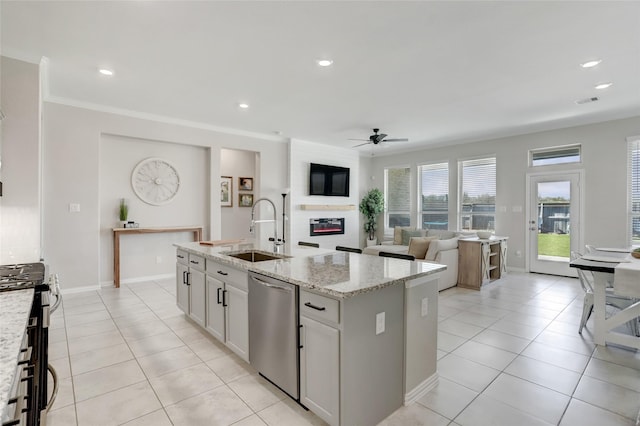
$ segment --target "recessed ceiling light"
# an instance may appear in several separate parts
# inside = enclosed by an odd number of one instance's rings
[[[108,69],[99,69],[99,72],[104,75],[108,76],[112,76],[113,75],[113,71]]]
[[[239,108],[243,109],[247,109],[249,108],[249,104],[245,103],[242,103],[238,104]]]
[[[333,61],[328,59],[320,59],[322,60],[317,60],[317,64],[322,67],[327,67],[332,65],[333,63]]]
[[[581,64],[581,67],[585,68],[589,68],[594,67],[601,63],[603,61],[599,59],[595,59],[597,60],[593,60],[585,62]]]
[[[595,88],[599,90],[608,88],[614,83],[610,82],[605,82],[607,83],[601,83],[596,85]]]

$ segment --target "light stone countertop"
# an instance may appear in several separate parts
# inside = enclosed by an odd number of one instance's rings
[[[197,243],[174,244],[177,248],[244,270],[258,273],[338,298],[347,298],[397,284],[413,279],[441,272],[447,268],[443,265],[416,261],[411,261],[301,246],[285,247],[286,258],[254,263],[231,257],[227,255],[247,250],[257,250],[272,254],[272,246],[261,247],[251,242],[214,247],[201,245]]]
[[[9,395],[14,383],[17,362],[19,358],[21,342],[25,333],[33,301],[34,289],[26,289],[12,291],[0,292],[0,420],[4,420]]]

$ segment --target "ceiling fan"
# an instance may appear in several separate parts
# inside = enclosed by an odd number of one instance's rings
[[[363,146],[369,144],[377,145],[383,142],[406,142],[409,140],[406,138],[401,138],[385,139],[388,135],[383,133],[379,133],[378,127],[373,129],[374,134],[370,135],[368,139],[348,139],[354,141],[366,141],[366,142],[353,147],[358,147]]]

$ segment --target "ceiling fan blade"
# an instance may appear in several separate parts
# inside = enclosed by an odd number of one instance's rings
[[[355,146],[352,147],[354,148],[359,147],[370,144],[372,142],[366,142]]]
[[[353,141],[364,141],[368,142],[371,140],[367,139],[353,139],[351,138],[346,140]]]
[[[387,136],[389,135],[382,133],[378,135],[376,135],[376,139],[380,141],[381,141]]]
[[[382,141],[384,142],[406,142],[410,141],[406,138],[395,138],[393,139],[386,139]]]

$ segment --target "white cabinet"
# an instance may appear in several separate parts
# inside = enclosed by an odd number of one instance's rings
[[[339,301],[304,291],[300,291],[300,323],[301,327],[300,346],[300,395],[301,403],[331,425],[339,425],[339,403],[340,399],[339,378],[340,370],[339,366],[340,358],[340,331],[333,325],[338,326]]]
[[[249,357],[248,350],[248,291],[235,286],[231,281],[225,284],[227,303],[225,321],[226,319],[226,340],[227,346],[242,358],[248,361]]]
[[[195,322],[204,327],[205,323],[205,259],[199,256],[187,253],[178,249],[176,257],[176,294],[177,304],[180,309],[192,318]]]
[[[207,273],[206,282],[206,313],[206,324],[205,328],[215,337],[225,343],[225,310],[222,302],[223,300],[224,283],[208,274]]]
[[[185,314],[189,315],[189,287],[187,279],[188,277],[188,255],[185,251],[178,250],[177,254],[176,271],[176,297],[177,305]]]
[[[248,315],[248,277],[247,273],[211,260],[206,258],[207,282],[207,290],[206,305],[207,318],[205,328],[213,335],[223,342],[240,357],[248,362],[249,358]]]

